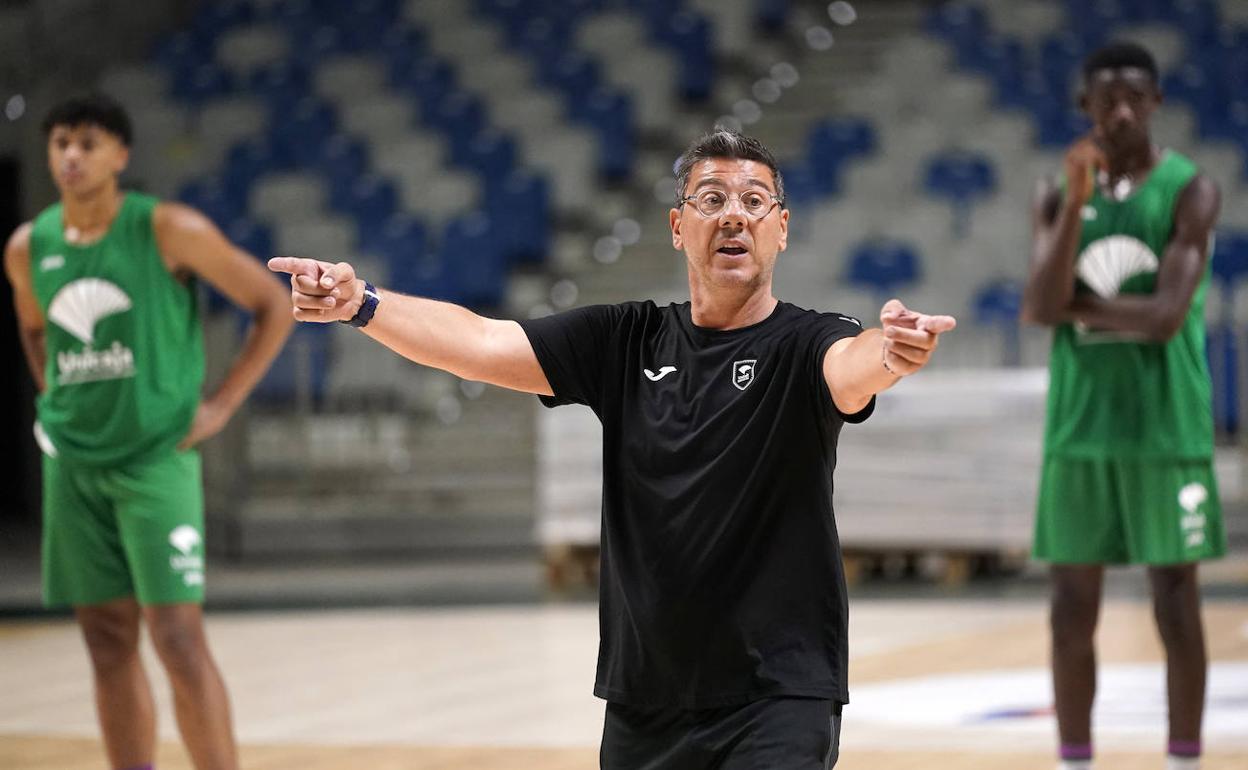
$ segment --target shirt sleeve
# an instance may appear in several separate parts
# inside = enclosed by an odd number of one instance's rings
[[[544,406],[553,407],[568,404],[584,404],[599,412],[607,358],[616,347],[617,333],[622,315],[622,307],[617,305],[592,305],[536,319],[520,321],[553,392],[553,396],[538,396]]]
[[[813,358],[814,384],[820,394],[821,402],[843,421],[854,424],[863,422],[872,415],[877,399],[873,396],[864,408],[853,414],[844,414],[836,405],[827,386],[823,371],[823,362],[828,351],[833,344],[842,339],[856,336],[864,330],[861,322],[856,318],[835,313],[820,314],[814,330],[814,354]]]

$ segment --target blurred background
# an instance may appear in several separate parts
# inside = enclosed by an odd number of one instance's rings
[[[0,228],[5,234],[55,200],[38,124],[48,106],[69,93],[98,87],[127,106],[137,132],[125,185],[197,206],[258,260],[280,253],[349,261],[372,283],[517,319],[591,303],[688,298],[683,257],[672,249],[667,222],[675,158],[691,140],[718,124],[759,136],[781,159],[794,233],[776,271],[779,298],[876,322],[880,305],[894,294],[920,310],[958,315],[959,324],[927,372],[882,397],[875,418],[842,434],[836,506],[854,597],[1024,600],[1035,614],[1046,589],[1043,569],[1026,561],[1038,471],[1049,334],[1016,321],[1029,252],[1031,195],[1037,178],[1058,171],[1064,148],[1089,127],[1073,105],[1079,65],[1089,50],[1114,37],[1140,41],[1157,56],[1167,100],[1152,126],[1158,142],[1191,156],[1224,192],[1208,305],[1219,471],[1233,556],[1204,571],[1209,593],[1243,611],[1248,582],[1243,416],[1248,388],[1248,3],[1243,0],[1013,0],[973,2],[774,0],[174,0],[146,4],[104,0],[0,0]],[[593,606],[599,494],[598,426],[588,409],[541,410],[535,399],[417,367],[343,326],[302,324],[244,411],[204,449],[208,504],[209,610],[507,604]],[[31,435],[33,397],[8,300],[0,304],[0,351],[7,408],[0,417],[5,493],[0,500],[0,618],[38,617],[38,456]],[[246,321],[218,295],[203,294],[211,382],[235,352]],[[1141,574],[1129,571],[1111,579],[1110,593],[1136,602],[1146,595]],[[913,481],[896,482],[899,462]]]

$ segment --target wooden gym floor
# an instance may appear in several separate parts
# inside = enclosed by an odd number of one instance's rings
[[[567,770],[595,768],[603,705],[590,695],[597,637],[596,609],[588,604],[521,607],[211,614],[208,631],[231,691],[244,768],[251,770],[324,770],[365,767],[380,770]],[[1052,770],[1053,727],[1046,676],[1047,642],[1045,606],[1038,600],[862,600],[851,605],[851,706],[846,709],[840,770]],[[11,621],[0,623],[0,769],[96,770],[105,767],[92,712],[87,661],[75,628],[69,621]],[[1118,600],[1106,604],[1099,637],[1103,670],[1097,716],[1098,770],[1161,770],[1165,736],[1161,660],[1148,606],[1144,601]],[[1212,664],[1204,770],[1243,770],[1248,762],[1248,600],[1207,601],[1205,611]],[[174,730],[167,685],[147,650],[160,712],[160,770],[190,770]]]

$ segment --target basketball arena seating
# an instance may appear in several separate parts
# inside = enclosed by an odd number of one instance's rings
[[[133,171],[148,189],[178,197],[206,211],[236,241],[254,254],[305,253],[353,259],[366,274],[403,291],[489,308],[502,307],[515,270],[547,270],[561,228],[584,220],[600,190],[653,183],[639,157],[647,136],[687,136],[681,106],[721,99],[724,64],[748,57],[759,38],[785,43],[802,12],[824,12],[822,3],[781,0],[359,0],[233,0],[206,4],[187,26],[161,41],[146,62],[105,73],[102,84],[133,108],[139,133]],[[1156,52],[1168,100],[1155,122],[1160,141],[1187,152],[1221,183],[1225,201],[1210,302],[1211,358],[1248,320],[1248,269],[1240,269],[1248,210],[1248,15],[1237,3],[1200,0],[969,2],[927,3],[888,3],[896,21],[871,27],[881,9],[862,7],[859,23],[825,57],[850,50],[852,36],[875,30],[877,51],[843,70],[832,91],[794,91],[772,112],[798,111],[796,141],[777,145],[795,218],[793,242],[777,275],[780,290],[796,301],[874,318],[880,298],[901,291],[914,305],[962,314],[965,341],[937,365],[1042,364],[1046,351],[1043,332],[1009,329],[1029,251],[1029,201],[1036,178],[1059,169],[1061,149],[1088,127],[1072,101],[1079,63],[1090,49],[1117,36],[1136,38]],[[331,346],[323,356],[294,352],[316,383],[301,391],[315,402],[377,389],[379,380],[339,371],[366,362],[380,368],[385,351],[354,352],[341,336],[308,326],[294,348]],[[279,403],[290,399],[293,381],[274,373],[261,392]],[[808,73],[819,55],[790,44],[789,57]],[[1238,387],[1233,366],[1220,365],[1219,389]],[[1228,407],[1218,411],[1224,428],[1235,420]]]
[[[371,278],[400,290],[488,309],[503,306],[509,274],[516,267],[543,268],[559,223],[584,217],[599,188],[627,183],[634,175],[638,139],[671,125],[679,102],[708,98],[716,76],[711,24],[692,4],[639,0],[623,3],[594,0],[359,0],[233,0],[204,4],[188,25],[160,42],[147,62],[107,72],[101,85],[131,107],[139,133],[132,173],[146,189],[178,198],[203,210],[242,246],[258,256],[289,253],[353,259]],[[337,391],[332,363],[350,355],[335,349],[331,355],[302,356],[311,368],[315,400]],[[260,399],[286,400],[292,380],[274,372],[258,392]],[[322,331],[299,329],[295,347],[321,344]],[[759,13],[784,13],[784,3],[768,3]],[[210,308],[220,311],[226,303],[210,292]],[[377,389],[377,379],[357,385]]]
[[[778,280],[801,300],[874,318],[880,297],[898,292],[916,306],[938,308],[961,315],[960,342],[937,366],[1038,365],[1047,359],[1047,333],[1018,328],[1014,320],[1030,248],[1030,203],[1036,179],[1060,170],[1062,150],[1089,127],[1074,103],[1080,62],[1095,47],[1119,36],[1144,42],[1158,58],[1167,101],[1153,123],[1159,141],[1191,156],[1223,189],[1224,205],[1214,258],[1215,283],[1208,302],[1211,362],[1216,373],[1219,428],[1236,429],[1237,352],[1246,348],[1233,342],[1248,338],[1248,274],[1241,255],[1248,226],[1248,15],[1243,4],[1202,0],[1085,3],[1025,0],[1011,3],[963,2],[916,5],[890,27],[877,28],[879,56],[857,79],[822,97],[837,104],[839,122],[852,122],[874,138],[854,151],[815,152],[824,125],[811,126],[807,150],[786,165],[805,206],[794,215],[813,220],[786,253],[791,282],[777,271]],[[905,242],[916,250],[917,265],[878,259],[876,243]],[[817,168],[818,185],[804,176]]]

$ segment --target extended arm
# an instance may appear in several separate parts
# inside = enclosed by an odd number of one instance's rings
[[[830,347],[823,361],[824,378],[837,408],[844,414],[854,414],[865,408],[874,395],[892,386],[902,377],[916,372],[924,366],[937,346],[939,335],[956,327],[956,320],[950,316],[930,316],[909,310],[899,301],[895,299],[885,304],[881,312],[882,329],[867,329],[855,337],[839,340]]]
[[[463,378],[534,394],[549,395],[553,392],[524,331],[517,322],[485,318],[457,305],[381,290],[381,299],[372,320],[361,331],[413,362],[447,371]],[[295,318],[301,321],[328,322],[351,319],[362,304],[364,282],[356,277],[352,265],[289,257],[278,257],[269,261],[270,269],[291,274],[292,297]]]

